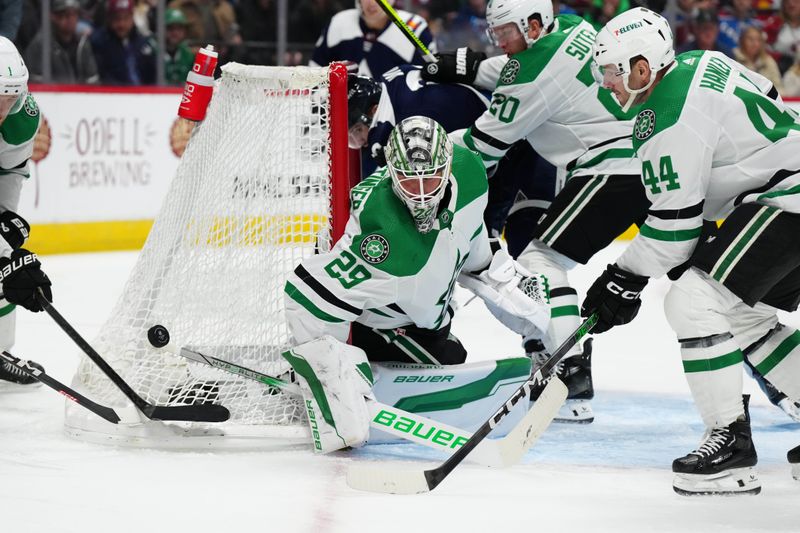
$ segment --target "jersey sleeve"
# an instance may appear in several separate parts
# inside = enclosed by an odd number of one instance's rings
[[[290,275],[284,288],[284,299],[287,323],[295,342],[302,343],[329,334],[343,342],[347,341],[350,323],[359,318],[365,309],[376,308],[394,303],[397,298],[397,278],[371,266],[349,249],[354,237],[360,234],[360,224],[355,216],[351,215],[344,234],[330,252],[306,258]]]
[[[488,58],[480,63],[476,77],[473,85],[482,89],[492,91],[497,85],[500,74],[508,59],[506,55],[501,55]]]
[[[3,142],[0,151],[0,175],[7,174],[19,174],[28,178],[27,160],[32,156],[35,136],[38,130],[41,116],[37,105],[32,95],[28,94],[22,108],[14,114],[8,116],[0,128],[0,134]]]
[[[323,30],[320,36],[315,44],[315,48],[309,61],[309,66],[315,67],[328,65],[331,61],[331,57],[327,36],[330,29],[330,23]]]
[[[642,163],[642,178],[648,198],[651,202],[647,217],[638,234],[617,261],[619,267],[634,273],[651,277],[660,277],[673,268],[688,260],[701,234],[704,199],[712,164],[713,148],[704,141],[705,135],[701,136],[691,127],[677,123],[639,148],[639,156]]]

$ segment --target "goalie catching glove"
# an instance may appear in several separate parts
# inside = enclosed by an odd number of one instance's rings
[[[369,414],[366,403],[366,397],[371,397],[372,373],[365,353],[359,348],[345,344],[330,336],[326,335],[282,353],[283,357],[290,363],[295,372],[301,388],[305,407],[310,424],[315,452],[326,453],[347,447],[359,447],[366,443],[369,432]]]
[[[52,301],[51,283],[48,277],[41,269],[41,264],[38,260],[37,255],[25,249],[21,248],[12,252],[10,258],[0,257],[0,281],[5,299],[9,302],[23,307],[34,312],[39,312],[43,310],[35,296],[37,289],[41,288],[46,299]]]
[[[434,63],[429,63],[422,71],[421,77],[425,80],[440,83],[456,83],[471,84],[474,82],[477,75],[480,63],[487,58],[486,54],[482,52],[475,52],[466,47],[458,48],[455,53],[449,53],[433,54],[437,61]]]
[[[550,318],[550,311],[544,291],[545,281],[544,276],[530,273],[510,256],[504,247],[496,251],[488,268],[477,274],[462,272],[458,278],[459,283],[482,299],[489,310],[500,322],[513,331],[526,337],[543,335],[547,329]]]

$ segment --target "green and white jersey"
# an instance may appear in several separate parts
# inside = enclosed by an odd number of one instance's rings
[[[408,209],[392,190],[392,182],[386,168],[380,169],[351,190],[351,214],[343,236],[330,252],[305,259],[295,270],[286,283],[284,299],[288,324],[295,341],[299,344],[328,333],[343,341],[347,339],[351,321],[381,329],[390,329],[413,324],[422,328],[437,329],[449,323],[448,308],[458,274],[463,270],[476,270],[490,264],[491,254],[482,214],[487,204],[488,185],[485,170],[478,155],[455,145],[450,182],[432,230],[424,234],[418,232]]]
[[[652,203],[645,225],[618,261],[619,266],[632,272],[653,277],[659,276],[688,259],[700,234],[702,219],[715,220],[726,217],[738,204],[750,202],[774,206],[792,213],[800,213],[800,123],[796,113],[784,105],[768,80],[718,52],[693,51],[679,55],[674,64],[652,92],[647,102],[640,108],[634,127],[633,143],[642,165],[642,177],[647,194]]]
[[[28,94],[24,103],[18,111],[8,116],[0,127],[0,176],[11,174],[18,174],[27,178],[29,175],[26,163],[32,154],[34,138],[39,127],[40,117],[39,109],[32,95]]]
[[[610,91],[602,88],[596,83],[591,71],[591,52],[596,33],[590,24],[575,15],[556,16],[553,29],[528,49],[512,56],[498,73],[490,107],[471,128],[451,133],[451,138],[457,143],[478,152],[487,167],[496,163],[515,141],[526,138],[535,150],[553,165],[567,170],[571,176],[605,174],[638,175],[640,165],[633,157],[630,135],[635,111],[623,113]],[[479,70],[478,81],[484,84],[502,60],[492,58],[485,61],[487,65]]]

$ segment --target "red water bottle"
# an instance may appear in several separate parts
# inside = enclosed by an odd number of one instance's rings
[[[202,121],[205,117],[207,108],[213,92],[214,79],[213,75],[217,65],[218,55],[214,49],[213,45],[208,45],[204,48],[199,49],[196,55],[192,69],[188,74],[178,111],[178,115],[183,118],[194,121]]]

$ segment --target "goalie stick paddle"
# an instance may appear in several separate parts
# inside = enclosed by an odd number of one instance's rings
[[[135,392],[130,386],[94,349],[53,306],[38,288],[34,296],[47,313],[59,326],[106,375],[144,415],[151,419],[169,421],[212,422],[224,422],[230,418],[230,412],[223,405],[207,404],[196,404],[181,406],[159,406],[151,404]]]
[[[413,494],[429,492],[437,487],[508,414],[515,404],[521,400],[530,397],[530,387],[550,373],[571,348],[590,331],[597,321],[597,314],[592,314],[567,338],[532,376],[532,377],[514,392],[506,403],[502,406],[483,424],[478,428],[470,439],[448,459],[438,467],[426,470],[412,469],[403,470],[383,468],[379,466],[359,465],[351,465],[348,471],[347,482],[350,487],[359,490],[396,494]]]
[[[417,36],[401,18],[394,8],[385,0],[376,0],[377,3],[390,19],[400,30],[409,41],[418,49],[426,63],[435,63],[436,59],[430,51],[421,41]]]
[[[0,358],[17,367],[26,374],[30,376],[69,399],[111,423],[139,423],[139,416],[127,414],[109,407],[98,404],[58,381],[39,369],[29,365],[29,361],[21,359],[3,350],[0,354]]]

